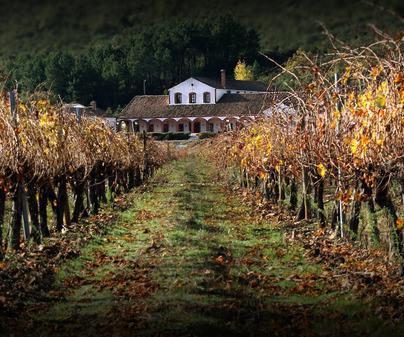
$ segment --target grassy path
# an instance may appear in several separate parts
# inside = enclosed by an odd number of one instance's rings
[[[368,315],[366,304],[358,303],[347,294],[336,293],[323,282],[321,265],[311,264],[304,260],[302,247],[285,245],[281,230],[268,223],[262,223],[239,198],[228,194],[209,165],[196,158],[190,157],[166,166],[155,178],[148,191],[134,194],[132,206],[122,213],[108,235],[96,238],[84,248],[80,257],[66,263],[58,272],[55,286],[42,303],[34,303],[30,315],[32,319],[31,336],[259,336],[301,336],[312,335],[341,336],[347,333],[351,335],[395,335],[396,331],[390,331],[377,320]]]

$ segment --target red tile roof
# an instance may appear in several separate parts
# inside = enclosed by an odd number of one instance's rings
[[[264,110],[268,108],[281,93],[270,93],[238,94],[225,94],[217,104],[197,104],[175,105],[169,105],[168,99],[168,95],[135,96],[120,114],[118,118],[124,119],[149,118],[178,118],[182,117],[235,116],[254,116],[258,115]]]

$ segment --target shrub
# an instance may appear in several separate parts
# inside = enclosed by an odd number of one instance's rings
[[[213,132],[203,132],[205,133],[200,133],[199,135],[199,139],[205,139],[215,137],[217,134]]]
[[[151,136],[156,140],[185,140],[189,139],[190,135],[189,133],[182,133],[178,132],[174,133],[170,132],[166,133],[153,132],[155,133],[151,133]]]

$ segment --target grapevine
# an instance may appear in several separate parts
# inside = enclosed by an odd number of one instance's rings
[[[393,39],[377,31],[381,39],[369,46],[352,48],[332,38],[333,52],[319,60],[304,54],[304,61],[297,67],[304,76],[296,76],[292,70],[284,68],[279,76],[294,76],[298,85],[281,99],[274,97],[270,111],[245,128],[219,138],[211,156],[216,157],[218,165],[224,166],[237,174],[241,184],[260,191],[265,198],[287,206],[296,214],[298,220],[318,219],[322,230],[331,229],[340,236],[368,242],[384,242],[396,253],[403,253],[403,236],[402,215],[404,183],[404,74],[402,41]],[[292,108],[292,112],[277,108],[280,102]],[[377,218],[378,210],[386,213],[385,222]]]
[[[20,248],[24,209],[24,200],[26,200],[30,221],[29,237],[39,243],[53,231],[60,231],[72,222],[78,222],[81,216],[98,213],[101,202],[106,201],[106,185],[113,196],[139,185],[152,174],[154,170],[162,165],[167,158],[166,148],[149,139],[144,135],[139,135],[113,131],[104,120],[94,117],[82,117],[79,122],[75,115],[64,111],[63,105],[53,102],[47,94],[37,93],[25,99],[17,98],[15,115],[11,114],[10,101],[7,92],[2,92],[0,98],[0,257],[3,256],[8,243],[16,250]],[[3,236],[2,229],[4,223],[7,200],[13,203],[13,213],[9,229],[10,235],[9,240]],[[54,213],[54,228],[49,228],[46,208],[49,203]],[[74,210],[70,213],[69,204],[69,193],[74,197]],[[85,195],[89,195],[89,207],[85,205]]]

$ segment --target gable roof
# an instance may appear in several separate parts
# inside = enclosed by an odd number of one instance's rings
[[[266,84],[260,81],[235,80],[226,79],[226,87],[224,88],[221,83],[220,79],[214,79],[205,77],[193,76],[193,78],[212,87],[217,89],[240,90],[250,91],[265,92],[267,91],[268,87]]]
[[[118,118],[123,119],[152,118],[178,118],[182,117],[235,116],[254,116],[258,115],[272,104],[274,100],[279,98],[279,93],[251,93],[247,94],[225,94],[220,101],[215,104],[198,104],[176,105],[168,105],[168,95],[163,95],[135,96],[119,115]]]

